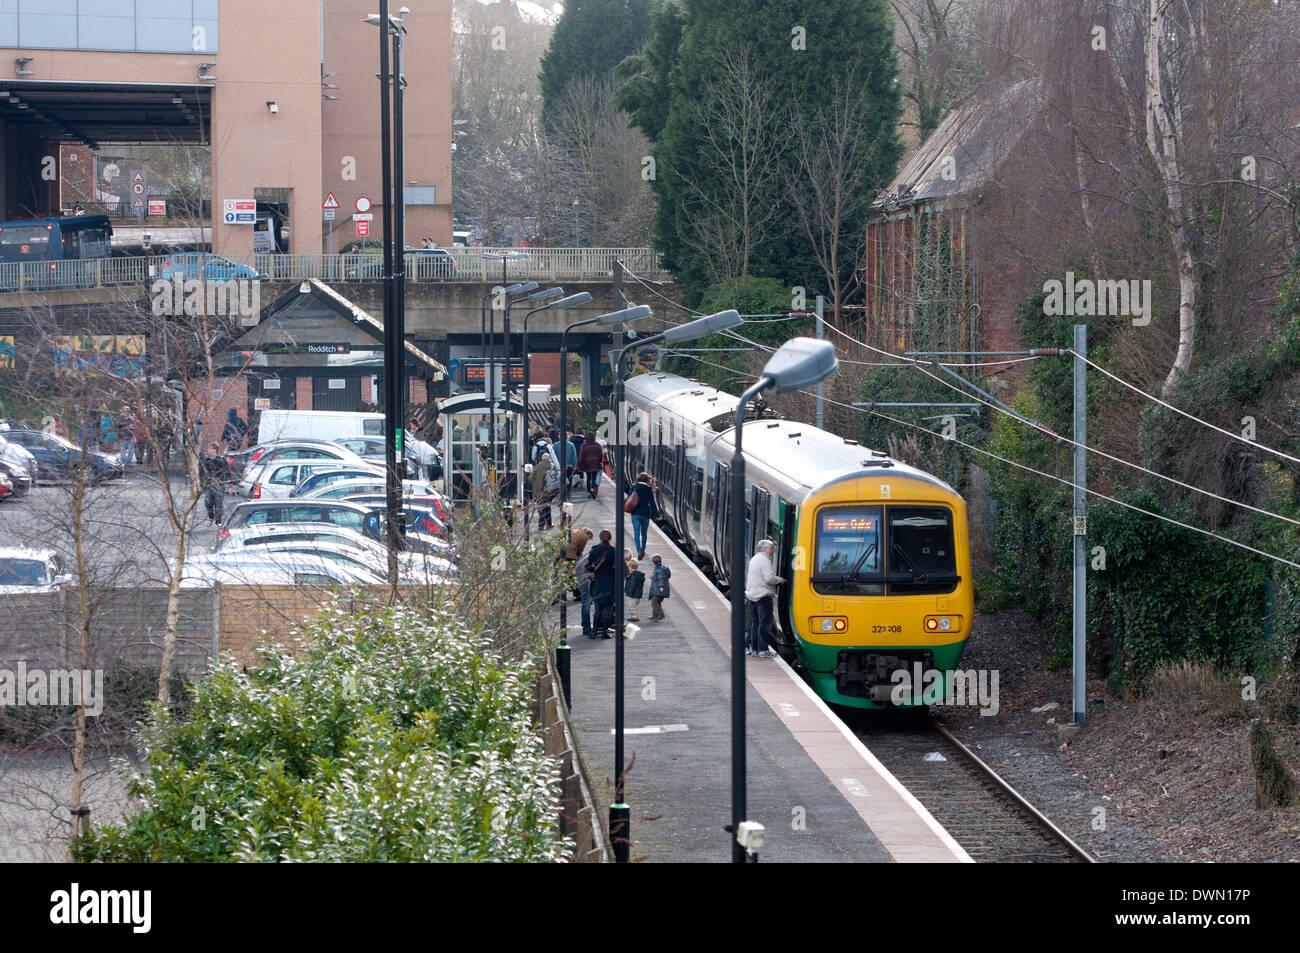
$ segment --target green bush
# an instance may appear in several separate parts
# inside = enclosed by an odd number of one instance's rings
[[[555,763],[545,757],[529,708],[534,669],[528,664],[504,662],[467,635],[455,612],[376,605],[360,618],[334,610],[308,629],[314,642],[302,662],[279,650],[271,653],[263,667],[245,674],[229,664],[216,665],[195,687],[190,716],[182,722],[159,709],[137,738],[142,767],[127,767],[128,789],[142,808],[119,826],[101,828],[81,837],[73,853],[82,861],[556,861],[566,859],[571,846],[557,834],[559,783]]]

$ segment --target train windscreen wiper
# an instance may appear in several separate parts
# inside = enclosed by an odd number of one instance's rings
[[[874,541],[866,548],[850,570],[843,575],[840,581],[844,583],[852,582],[858,578],[858,573],[861,567],[868,558],[877,548],[877,545]]]

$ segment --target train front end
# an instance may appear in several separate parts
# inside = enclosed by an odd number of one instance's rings
[[[953,680],[972,626],[974,605],[966,506],[961,497],[937,479],[879,470],[868,474],[843,477],[813,491],[800,505],[791,570],[789,621],[799,637],[801,661],[817,694],[828,702],[848,707],[874,709],[952,703],[962,680]]]

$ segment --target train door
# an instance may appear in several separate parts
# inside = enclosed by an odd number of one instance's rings
[[[759,486],[755,485],[751,487],[749,506],[746,525],[746,553],[750,558],[754,555],[756,543],[765,537],[776,540],[768,534],[770,499],[769,491]]]
[[[729,580],[733,578],[729,540],[729,523],[732,510],[730,486],[731,480],[731,467],[717,463],[713,478],[715,482],[714,495],[713,551],[716,563]]]
[[[794,649],[797,645],[796,631],[792,624],[791,606],[794,580],[797,572],[793,550],[796,537],[797,507],[778,498],[776,518],[770,524],[769,537],[774,541],[777,558],[777,572],[788,581],[779,587],[776,602],[776,612],[775,627],[783,647]]]

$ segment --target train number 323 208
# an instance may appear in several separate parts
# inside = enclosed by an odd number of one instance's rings
[[[872,627],[873,633],[899,633],[903,630],[901,625],[877,625]]]

